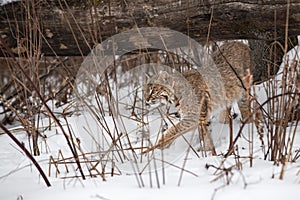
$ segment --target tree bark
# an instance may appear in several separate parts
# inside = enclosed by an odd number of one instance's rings
[[[248,42],[251,52],[251,56],[253,65],[251,67],[251,71],[253,75],[253,81],[254,83],[258,83],[266,80],[276,74],[279,69],[281,62],[282,64],[282,59],[285,53],[285,51],[284,47],[285,43],[284,39],[281,39],[276,41],[256,40],[248,40]],[[296,36],[294,37],[289,37],[288,41],[287,42],[287,48],[288,50],[292,48],[298,44],[298,40]]]
[[[121,0],[101,1],[77,1],[49,0],[33,2],[33,3],[29,5],[26,1],[17,2],[5,5],[0,8],[0,31],[1,37],[5,39],[11,49],[16,53],[23,53],[28,45],[28,37],[31,33],[32,28],[38,29],[34,36],[41,41],[41,52],[45,55],[55,55],[66,56],[87,55],[93,47],[110,36],[135,27],[167,27],[173,30],[179,31],[190,36],[200,42],[205,42],[209,40],[249,39],[269,41],[283,40],[285,36],[286,27],[288,27],[288,36],[294,36],[300,33],[300,0],[291,0],[289,5],[286,0],[238,0],[209,0],[189,1],[167,0],[158,0],[148,1],[144,0],[128,1]],[[288,22],[287,19],[287,10],[289,10],[288,15]],[[0,56],[3,56],[3,51],[1,51]]]

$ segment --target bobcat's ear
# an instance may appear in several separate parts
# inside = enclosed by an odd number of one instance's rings
[[[159,75],[160,79],[165,80],[166,81],[169,77],[170,76],[168,72],[164,71],[161,71]]]

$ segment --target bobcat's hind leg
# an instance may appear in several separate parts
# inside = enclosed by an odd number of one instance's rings
[[[199,124],[198,129],[200,141],[200,148],[198,148],[198,151],[211,151],[212,153],[212,155],[216,155],[216,152],[214,144],[212,139],[210,130],[208,128],[208,124],[205,122]]]
[[[247,99],[247,97],[246,93],[243,93],[243,97],[238,101],[238,105],[241,115],[241,117],[243,121],[247,120],[246,123],[261,121],[263,120],[263,115],[262,110],[258,109],[259,108],[259,104],[258,104],[253,97],[251,100],[252,102],[250,107],[250,100]]]
[[[241,119],[244,120],[250,115],[250,109],[249,105],[250,106],[248,101],[247,98],[247,94],[245,92],[242,94],[242,98],[237,102],[238,104],[239,109],[241,114]]]
[[[240,118],[243,120],[247,119],[250,113],[249,102],[248,102],[246,93],[243,93],[241,99],[239,99],[237,103],[241,114]],[[227,107],[227,108],[221,111],[219,115],[219,121],[220,123],[229,124],[231,120],[230,118],[235,119],[236,116],[238,116],[234,113],[232,116],[231,111],[231,107]]]
[[[219,123],[225,124],[229,124],[231,120],[232,117],[230,113],[231,111],[231,107],[226,107],[225,109],[220,112],[219,117]]]

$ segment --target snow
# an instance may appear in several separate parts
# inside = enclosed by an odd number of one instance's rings
[[[266,161],[259,157],[260,153],[256,153],[254,161],[254,167],[249,167],[249,163],[245,158],[242,171],[233,170],[232,180],[229,186],[226,187],[224,178],[211,182],[215,178],[214,169],[204,169],[207,163],[217,165],[223,160],[219,157],[196,158],[193,154],[189,154],[188,162],[185,168],[196,174],[184,173],[179,187],[178,184],[181,170],[173,167],[166,168],[166,182],[163,186],[161,175],[159,179],[160,185],[160,189],[153,174],[152,175],[152,187],[150,187],[149,175],[143,174],[143,179],[145,187],[139,187],[137,183],[135,175],[124,175],[111,177],[107,175],[107,181],[104,181],[100,178],[88,178],[85,181],[80,178],[55,178],[53,171],[50,179],[52,186],[47,188],[35,168],[31,165],[29,160],[20,152],[6,135],[2,135],[0,142],[1,153],[0,178],[0,199],[6,200],[11,199],[16,199],[21,196],[25,199],[37,200],[69,199],[75,200],[90,199],[120,199],[124,200],[173,199],[211,199],[216,189],[220,188],[215,194],[215,199],[241,199],[242,196],[244,200],[263,199],[295,199],[300,195],[299,184],[300,179],[297,173],[299,170],[299,162],[288,164],[286,175],[284,180],[277,179],[282,166],[274,166],[272,162]],[[41,157],[36,157],[46,173],[48,170],[48,155],[44,152]],[[51,147],[55,142],[64,139],[59,135],[52,135],[48,145]],[[63,177],[68,175],[61,165],[60,169]],[[230,166],[234,164],[234,159],[229,159],[227,165]],[[19,140],[26,140],[24,135],[18,135]],[[182,160],[173,163],[182,167]],[[66,145],[62,144],[57,144],[63,149]],[[159,175],[163,174],[160,170]]]
[[[12,2],[18,1],[20,0],[0,0],[0,5],[4,5]]]
[[[286,199],[298,199],[300,195],[299,185],[300,181],[300,160],[293,163],[287,163],[283,181],[278,179],[283,165],[274,163],[268,160],[264,160],[258,135],[254,135],[254,143],[253,165],[251,168],[249,158],[243,157],[249,155],[249,142],[245,139],[238,140],[240,158],[229,157],[226,161],[222,155],[216,156],[206,156],[190,151],[177,152],[179,148],[185,149],[184,140],[179,140],[166,151],[164,159],[173,165],[161,166],[157,160],[157,172],[154,165],[151,169],[145,171],[139,176],[134,174],[133,166],[137,167],[132,161],[123,163],[116,161],[116,166],[122,171],[121,175],[111,176],[107,174],[104,182],[101,177],[91,178],[87,176],[86,180],[82,180],[75,164],[68,164],[69,172],[65,169],[64,165],[59,165],[60,174],[56,177],[54,164],[49,167],[49,159],[51,155],[55,160],[61,151],[66,159],[71,153],[60,130],[55,128],[46,132],[47,137],[46,143],[40,139],[41,156],[35,157],[47,175],[51,171],[49,179],[53,186],[47,187],[36,169],[29,160],[7,135],[0,135],[0,200],[7,200],[37,200],[70,199],[74,200],[91,199],[113,200],[168,199],[176,200],[189,199],[242,200],[265,199],[279,200]],[[214,121],[212,126],[218,154],[226,153],[228,145],[228,126]],[[74,132],[84,132],[80,124],[84,121],[90,123],[92,132],[99,131],[88,116],[84,119],[80,116],[74,116],[67,118]],[[80,134],[84,150],[93,151],[96,147],[91,144],[91,139],[85,134]],[[14,135],[28,148],[28,139],[25,133],[21,132]],[[207,165],[218,167],[232,168],[227,175],[222,171],[217,171],[212,167],[206,168]],[[299,125],[294,145],[299,148],[300,143],[299,132]],[[126,128],[133,130],[136,124],[126,120]],[[234,122],[234,130],[238,130],[240,125],[238,118]],[[152,131],[161,125],[156,122],[149,126]],[[157,159],[161,156],[160,152],[154,152]],[[86,175],[88,164],[83,166]],[[111,124],[112,118],[106,117],[107,121]],[[140,171],[146,162],[138,166]],[[193,137],[191,132],[186,138]],[[252,128],[248,124],[245,130]],[[61,120],[66,128],[65,120]],[[105,144],[111,141],[101,141]],[[228,178],[231,182],[226,185]],[[237,161],[242,164],[236,165]],[[74,179],[74,175],[79,176]]]

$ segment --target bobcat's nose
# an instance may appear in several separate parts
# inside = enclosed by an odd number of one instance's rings
[[[146,105],[148,106],[152,106],[150,105],[156,104],[156,101],[152,99],[153,100],[147,99],[146,100]]]
[[[148,103],[150,101],[150,97],[148,96],[146,96],[145,101]]]
[[[148,104],[150,103],[150,97],[146,96],[145,100],[147,105]]]

